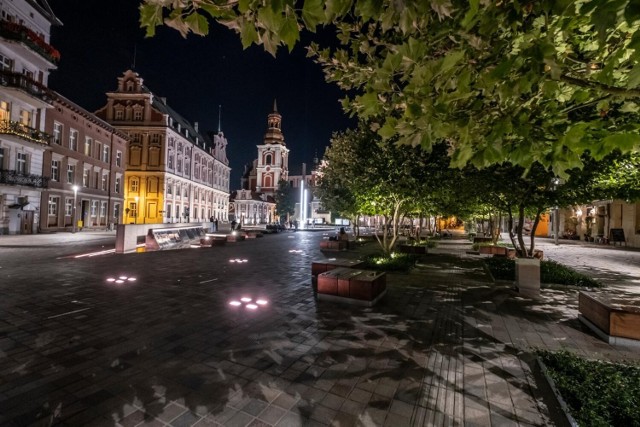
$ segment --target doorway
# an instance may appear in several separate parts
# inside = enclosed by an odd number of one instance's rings
[[[33,228],[34,212],[32,211],[22,211],[21,220],[21,234],[33,234]]]

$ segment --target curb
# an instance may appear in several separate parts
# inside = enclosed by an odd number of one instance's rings
[[[579,427],[579,424],[575,420],[570,413],[568,406],[562,397],[555,384],[555,383],[549,374],[548,369],[544,363],[541,358],[536,355],[535,357],[538,364],[557,401],[565,415],[569,424],[573,427]]]

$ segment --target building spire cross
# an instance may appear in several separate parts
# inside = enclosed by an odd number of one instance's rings
[[[277,107],[277,101],[274,97],[273,112],[278,112]]]
[[[218,133],[222,132],[221,131],[221,111],[222,107],[223,106],[219,105],[219,109],[218,126]]]

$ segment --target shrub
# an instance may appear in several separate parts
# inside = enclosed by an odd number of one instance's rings
[[[400,271],[407,272],[413,267],[418,259],[418,257],[414,255],[395,252],[388,257],[381,255],[369,255],[365,257],[363,268],[378,271]]]
[[[640,426],[640,366],[583,359],[566,351],[558,352],[539,351],[538,355],[547,367],[550,375],[563,399],[567,404],[571,414],[580,426]]]
[[[540,274],[542,283],[547,283],[587,287],[602,287],[601,283],[594,279],[556,262],[551,260],[541,261]],[[485,259],[485,263],[495,279],[504,280],[515,280],[515,261],[511,259],[498,257],[494,257]]]

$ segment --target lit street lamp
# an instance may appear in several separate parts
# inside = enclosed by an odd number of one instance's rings
[[[76,209],[77,203],[77,193],[79,188],[77,185],[73,185],[72,189],[73,189],[74,193],[74,197],[72,213],[72,217],[73,225],[72,232],[75,233],[77,229],[77,220],[76,215],[77,207]]]

